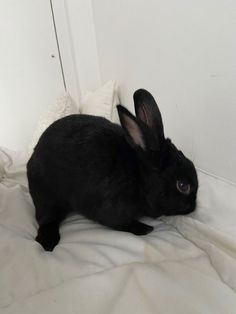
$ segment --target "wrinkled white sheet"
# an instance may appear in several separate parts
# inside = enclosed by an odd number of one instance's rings
[[[32,202],[28,192],[25,171],[26,156],[1,149],[0,156],[0,313],[26,314],[31,313],[69,314],[73,313],[90,314],[134,313],[139,314],[175,313],[188,314],[199,313],[203,314],[214,313],[226,314],[236,313],[236,187],[199,172],[199,202],[197,211],[189,216],[169,217],[154,221],[146,218],[147,222],[155,226],[155,231],[146,236],[138,237],[131,234],[109,230],[80,216],[71,216],[61,226],[61,242],[52,253],[43,251],[40,245],[34,241],[37,229]]]

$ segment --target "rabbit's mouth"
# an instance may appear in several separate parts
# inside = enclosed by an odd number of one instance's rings
[[[180,215],[184,215],[189,214],[194,211],[196,207],[196,203],[194,201],[194,203],[187,206],[180,214]]]
[[[194,205],[192,205],[190,206],[182,212],[179,214],[184,215],[189,214],[194,211],[196,206]]]
[[[169,211],[166,213],[164,214],[167,216],[185,215],[192,213],[195,209],[196,207],[196,203],[192,204],[191,204],[186,207],[183,209],[179,210],[175,210]]]

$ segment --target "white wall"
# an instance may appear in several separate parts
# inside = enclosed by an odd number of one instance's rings
[[[101,83],[96,44],[95,33],[93,21],[93,16],[91,0],[52,0],[56,22],[57,34],[59,41],[61,54],[67,89],[76,102],[79,103],[81,99],[81,94],[87,90],[95,90]]]
[[[197,166],[214,174],[236,182],[236,91],[235,87],[236,77],[236,1],[230,0],[200,0],[196,1],[186,0],[118,0],[92,0],[99,61],[102,81],[112,78],[117,79],[120,86],[121,99],[124,104],[132,108],[132,94],[135,89],[142,87],[151,91],[156,97],[163,115],[166,134],[189,156],[194,159]]]
[[[64,88],[59,60],[54,30],[51,9],[49,0],[1,0],[0,3],[0,146],[4,146],[15,150],[27,148],[37,121],[40,115],[64,90]]]
[[[101,84],[93,19],[91,0],[4,0],[0,0],[0,7],[0,126],[0,145],[16,150],[27,149],[36,125],[41,113],[45,112],[49,105],[55,102],[56,99],[66,88],[78,105],[80,100],[81,91],[96,89]],[[57,37],[59,42],[60,56],[58,52],[52,14],[51,3],[53,10],[56,26]],[[61,57],[65,86],[63,80],[59,56]]]

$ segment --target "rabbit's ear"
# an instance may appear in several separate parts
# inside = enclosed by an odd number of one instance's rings
[[[133,116],[126,108],[121,105],[117,105],[117,108],[122,128],[124,129],[128,138],[129,143],[131,139],[131,144],[136,144],[134,145],[141,147],[144,151],[146,148],[146,146],[143,133],[141,128],[137,121],[136,117]]]
[[[162,119],[161,114],[154,98],[147,90],[143,89],[140,89],[135,92],[133,96],[135,108],[136,116],[139,119],[143,122],[158,136],[159,140],[164,140],[164,131]]]

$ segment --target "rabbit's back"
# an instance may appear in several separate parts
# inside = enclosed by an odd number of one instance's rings
[[[78,199],[82,209],[86,210],[86,215],[89,216],[88,209],[93,210],[93,204],[98,205],[105,200],[113,202],[120,195],[125,193],[131,194],[135,193],[135,186],[137,181],[136,160],[134,153],[126,141],[124,136],[124,132],[120,126],[114,124],[103,118],[99,117],[84,115],[71,115],[55,122],[44,132],[35,148],[34,152],[28,163],[28,175],[29,179],[39,182],[49,191],[58,198],[69,203],[73,207],[77,207]]]

